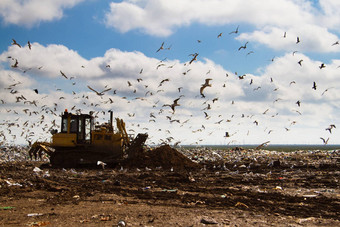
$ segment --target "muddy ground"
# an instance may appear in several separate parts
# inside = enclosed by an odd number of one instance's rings
[[[78,168],[72,169],[52,168],[42,164],[47,162],[29,161],[18,161],[2,162],[0,166],[0,226],[117,226],[119,222],[129,226],[275,226],[340,226],[340,191],[339,184],[340,174],[338,152],[331,156],[329,154],[286,156],[273,162],[262,157],[251,162],[247,159],[232,160],[224,156],[219,160],[193,163],[173,150],[166,148],[167,154],[153,165],[151,161],[154,157],[152,153],[137,157],[132,161],[109,167],[88,169]],[[197,154],[191,153],[189,159],[198,159]],[[160,152],[157,157],[163,157]]]

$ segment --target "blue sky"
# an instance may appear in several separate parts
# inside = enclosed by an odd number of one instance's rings
[[[113,109],[115,116],[125,119],[130,132],[147,132],[150,136],[149,143],[212,144],[259,144],[266,141],[285,144],[323,144],[321,137],[328,140],[328,144],[340,144],[340,135],[334,127],[331,134],[327,129],[332,124],[337,126],[340,106],[339,97],[340,45],[336,43],[339,39],[340,17],[337,12],[340,7],[340,3],[335,0],[310,1],[306,0],[251,1],[213,0],[179,1],[150,0],[102,1],[98,0],[10,1],[0,2],[0,92],[1,96],[0,111],[2,118],[0,135],[10,143],[24,143],[28,140],[45,140],[50,137],[45,132],[57,116],[46,114],[46,109],[53,109],[58,116],[64,109],[74,107],[82,112],[98,111],[98,121],[108,120],[101,112]],[[112,89],[102,97],[96,96],[87,86],[103,91],[105,86]],[[200,93],[200,88],[208,77],[212,86],[204,89],[204,98]],[[163,105],[170,104],[181,96],[175,112]],[[36,101],[37,107],[18,98],[21,94],[29,101]],[[28,119],[30,128],[22,131],[22,126]],[[198,53],[196,62],[189,63],[194,53]],[[16,40],[23,48],[12,44],[12,39]],[[317,90],[312,90],[313,82],[317,82]],[[83,95],[88,95],[91,100],[82,100]],[[32,49],[28,50],[27,41],[31,41]],[[67,75],[68,79],[61,77],[61,70]],[[31,91],[39,87],[39,95]],[[247,42],[246,49],[237,50]],[[156,52],[163,42],[164,49]],[[12,67],[17,59],[19,67]],[[229,34],[238,27],[238,33]],[[231,137],[224,137],[226,131]],[[170,80],[160,84],[165,78]],[[326,67],[320,69],[322,62]],[[169,118],[179,120],[170,122]],[[301,42],[296,43],[298,36]]]

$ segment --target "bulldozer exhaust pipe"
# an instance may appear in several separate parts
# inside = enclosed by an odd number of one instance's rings
[[[113,113],[110,109],[109,113],[110,111],[110,123],[112,129],[113,127]]]

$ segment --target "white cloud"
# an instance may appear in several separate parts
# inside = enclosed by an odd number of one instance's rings
[[[317,26],[317,25],[306,24],[300,27],[292,27],[286,30],[276,27],[268,26],[256,31],[248,33],[243,33],[237,37],[238,40],[258,42],[276,50],[291,51],[316,52],[322,53],[333,52],[339,52],[339,47],[331,45],[339,39],[336,35],[329,32],[326,27]],[[299,37],[300,42],[297,44],[297,37]],[[284,39],[284,33],[286,37]]]
[[[322,23],[327,24],[328,27],[335,30],[339,30],[340,24],[340,18],[338,12],[340,8],[340,2],[336,0],[319,0],[319,3],[322,9],[323,9],[324,17]]]
[[[41,22],[48,21],[57,20],[63,17],[63,9],[71,8],[85,0],[31,0],[21,1],[23,0],[2,0],[0,4],[0,15],[2,19],[5,24],[14,24],[27,27],[31,27]]]
[[[286,0],[268,1],[264,0],[252,1],[244,0],[240,1],[226,0],[195,0],[197,1],[181,0],[173,1],[161,0],[127,1],[129,0],[118,3],[112,2],[110,5],[110,11],[106,13],[105,20],[106,25],[114,28],[124,33],[136,29],[148,34],[158,36],[168,36],[172,34],[176,28],[186,26],[195,23],[200,23],[206,25],[215,25],[242,24],[240,29],[240,35],[238,39],[258,42],[277,50],[296,50],[328,52],[339,52],[339,48],[335,48],[330,45],[339,39],[336,34],[332,33],[329,29],[337,29],[339,25],[340,17],[336,12],[339,7],[337,1],[326,0],[320,1],[321,9],[313,8],[311,2],[306,0]],[[254,30],[245,32],[242,27],[242,25],[252,25]],[[298,35],[303,40],[297,47],[295,43]],[[287,34],[287,39],[282,38],[285,31]]]
[[[111,2],[110,7],[110,11],[106,15],[106,21],[107,25],[114,27],[124,32],[134,29],[139,28],[150,34],[165,36],[170,35],[174,27],[184,26],[196,22],[209,25],[221,25],[231,23],[249,23],[258,26],[270,25],[291,26],[293,23],[304,24],[304,22],[312,20],[313,16],[310,12],[311,8],[308,1],[299,1],[299,4],[287,0],[271,1],[260,0],[254,1],[208,0],[198,0],[194,1],[184,0],[171,1],[161,0],[150,0],[138,2],[126,1],[118,3]]]
[[[68,77],[77,77],[80,73],[84,77],[95,77],[104,74],[104,66],[97,63],[106,63],[99,58],[95,58],[89,61],[82,57],[74,50],[70,50],[66,47],[62,45],[51,44],[51,45],[44,46],[38,43],[31,43],[31,49],[24,45],[20,48],[17,46],[13,45],[9,47],[7,52],[3,52],[0,56],[1,61],[7,61],[9,65],[13,65],[16,60],[18,61],[18,70],[30,72],[43,77],[57,78],[61,76],[60,70]],[[85,70],[78,70],[83,69]]]

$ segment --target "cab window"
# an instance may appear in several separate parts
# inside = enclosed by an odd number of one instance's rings
[[[70,122],[70,133],[76,133],[77,131],[77,123],[76,119],[71,119]]]
[[[61,132],[63,133],[67,133],[68,128],[67,119],[68,118],[62,118],[62,123]]]

